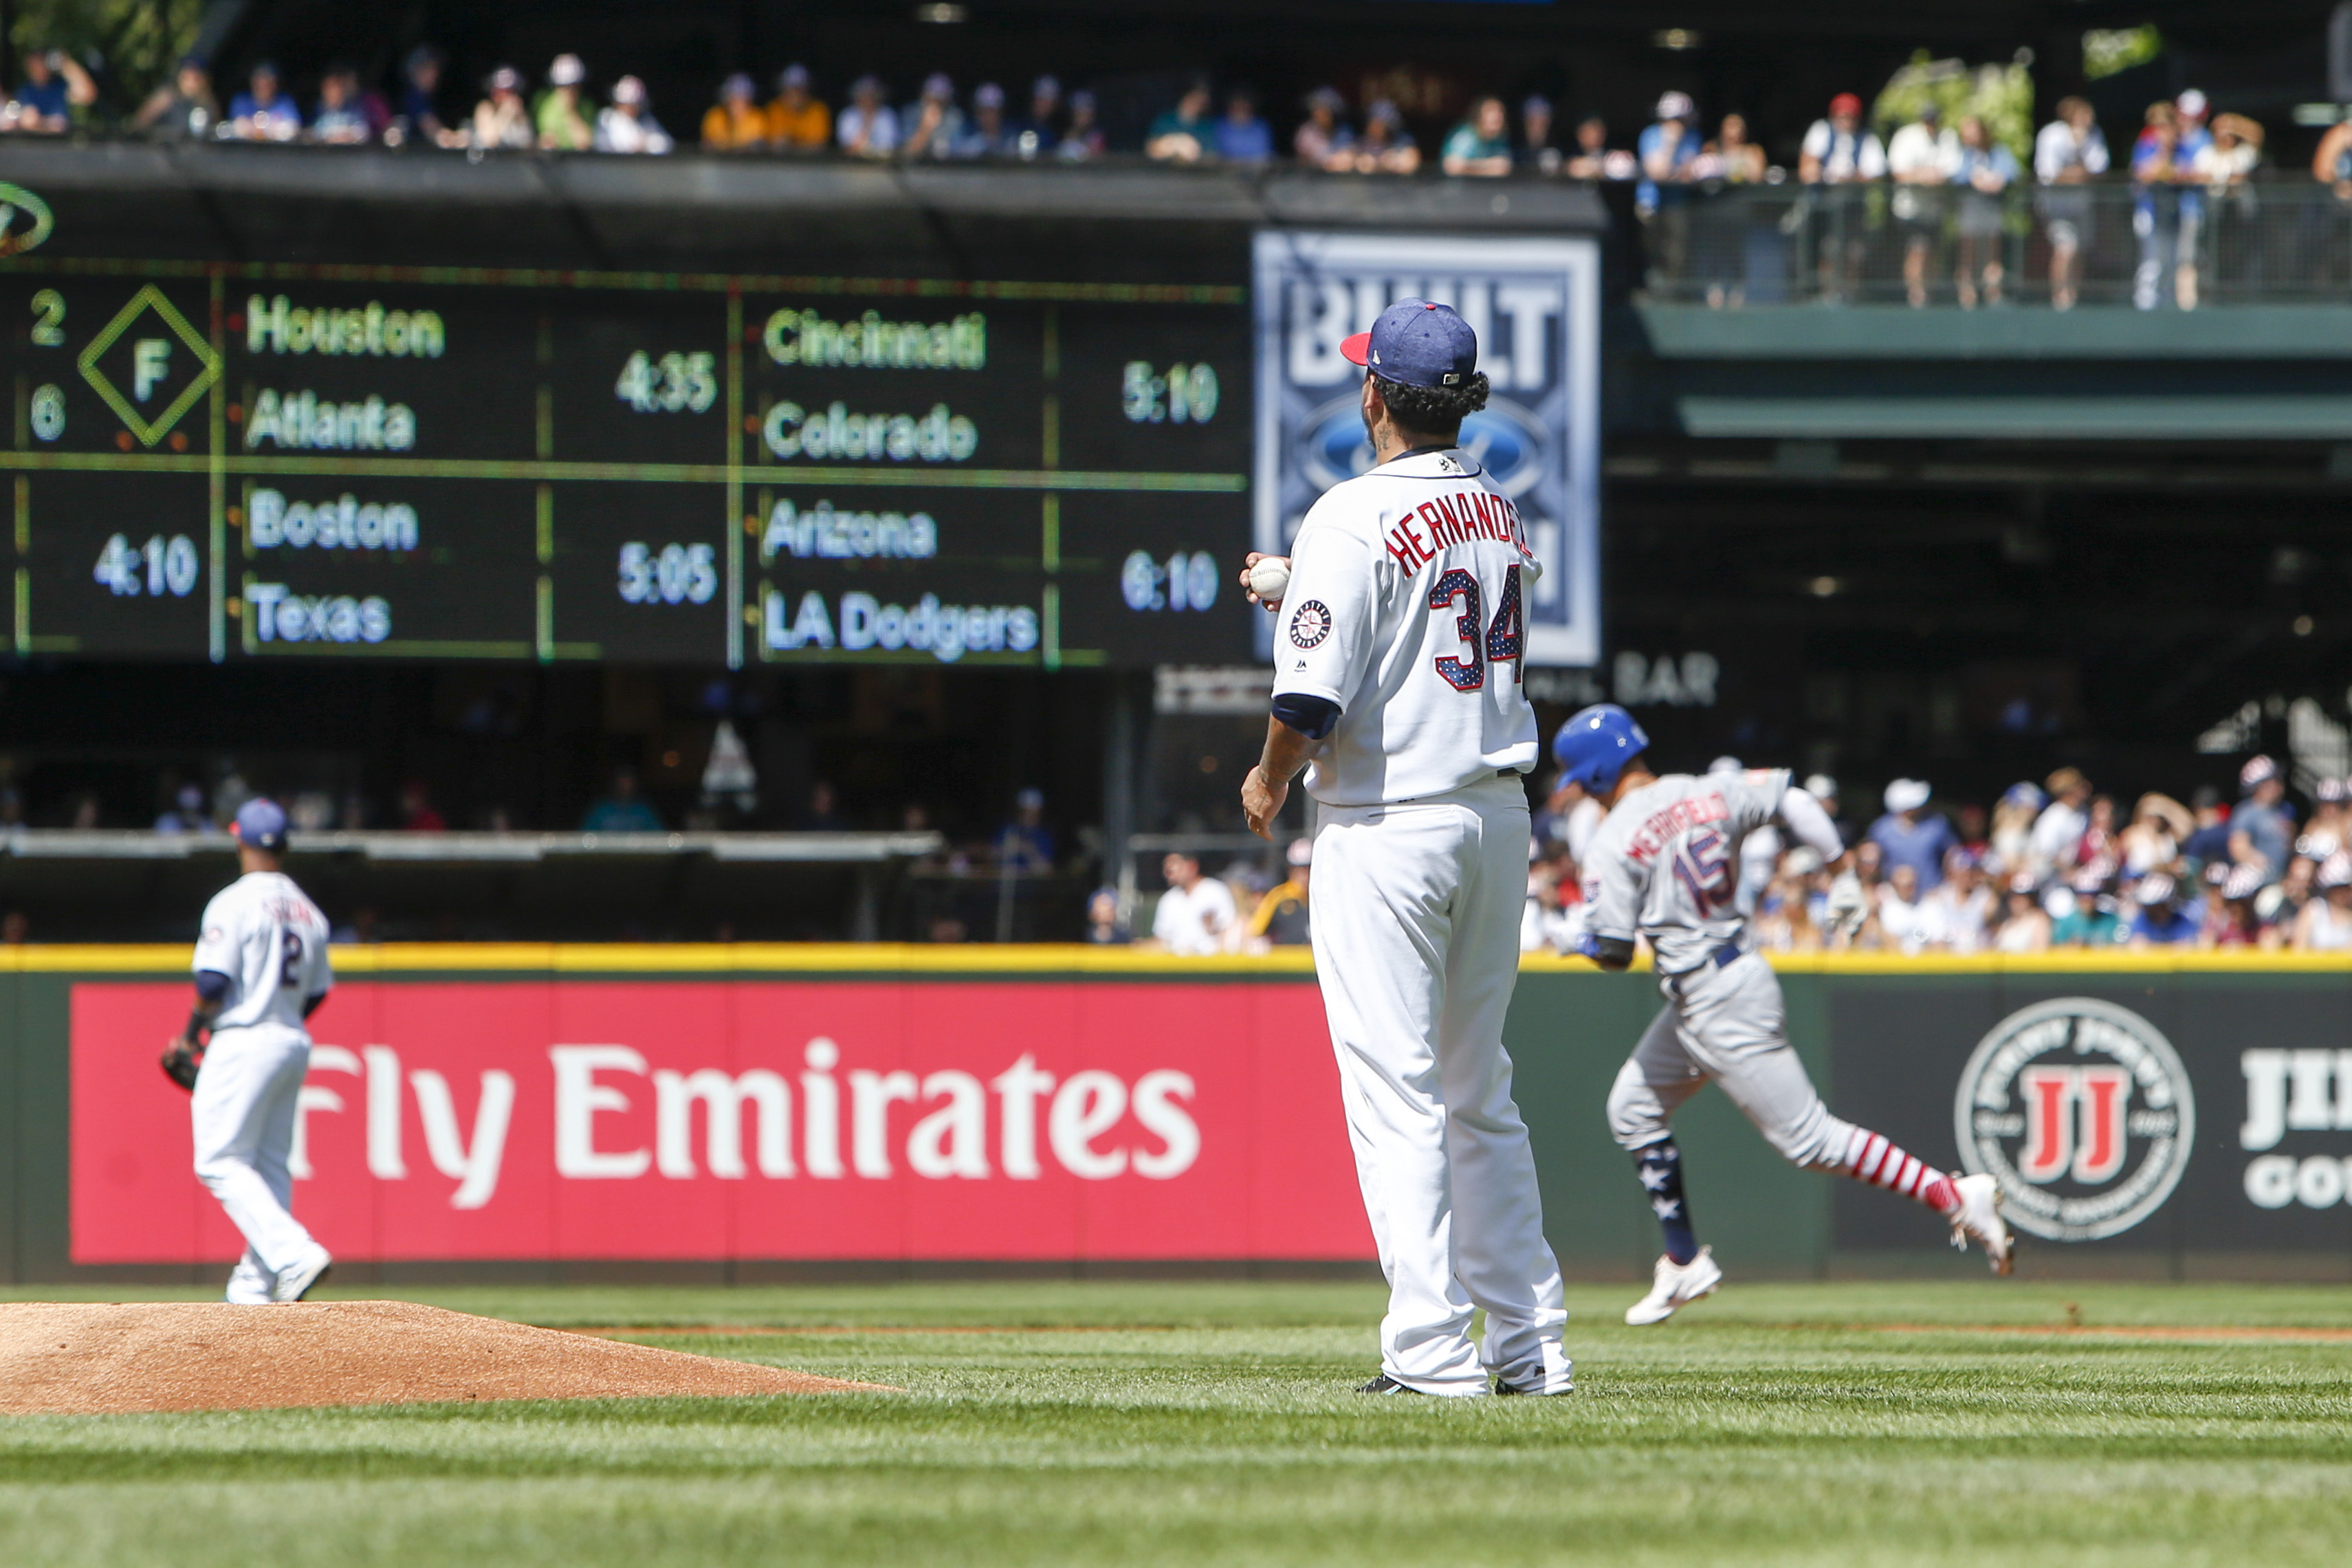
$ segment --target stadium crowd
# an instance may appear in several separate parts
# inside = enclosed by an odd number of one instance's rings
[[[1830,810],[1851,850],[1836,866],[1765,827],[1741,845],[1737,896],[1763,950],[1786,953],[2028,954],[2057,948],[2252,948],[2352,952],[2352,780],[2327,777],[2312,781],[2310,815],[2299,821],[2278,764],[2260,755],[2244,764],[2234,804],[2209,787],[2186,804],[2160,792],[2142,793],[2126,810],[2073,767],[2009,788],[1989,813],[1978,804],[1937,810],[1928,782],[1899,779],[1885,788],[1883,813],[1863,829],[1840,812],[1835,781],[1817,774],[1804,783]],[[1582,894],[1576,860],[1603,813],[1571,786],[1539,818],[1522,943],[1526,950],[1567,950],[1582,933]]]

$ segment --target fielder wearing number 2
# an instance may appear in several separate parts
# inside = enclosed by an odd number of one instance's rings
[[[1522,603],[1538,570],[1516,509],[1457,444],[1462,419],[1486,402],[1473,330],[1447,306],[1411,299],[1393,305],[1342,350],[1368,371],[1360,397],[1377,465],[1328,491],[1303,519],[1278,602],[1253,591],[1276,613],[1274,698],[1264,757],[1243,788],[1251,829],[1266,835],[1301,766],[1319,808],[1312,940],[1363,1197],[1392,1297],[1381,1328],[1382,1369],[1364,1393],[1475,1396],[1570,1392],[1560,1272],[1544,1237],[1533,1157],[1500,1033],[1516,980],[1530,823],[1522,779],[1538,758],[1536,722],[1522,686]],[[1251,556],[1243,580],[1274,586],[1266,558]],[[1482,1343],[1468,1334],[1476,1309],[1486,1313]]]
[[[257,798],[240,808],[235,824],[242,876],[207,904],[193,963],[198,999],[186,1029],[165,1051],[164,1071],[191,1091],[195,1172],[243,1234],[248,1246],[229,1281],[226,1301],[242,1305],[297,1301],[326,1274],[331,1258],[292,1215],[290,1159],[297,1115],[311,1046],[305,1024],[331,989],[327,923],[318,908],[280,868],[287,831],[287,815],[274,801]]]
[[[1991,1176],[1948,1176],[1871,1131],[1831,1115],[1787,1039],[1778,977],[1748,944],[1747,918],[1737,906],[1739,846],[1749,833],[1776,820],[1833,864],[1845,852],[1824,809],[1783,769],[1656,777],[1646,765],[1647,737],[1622,706],[1599,704],[1570,717],[1553,741],[1564,781],[1575,781],[1609,810],[1583,856],[1588,932],[1581,950],[1606,969],[1629,966],[1637,935],[1650,941],[1665,1008],[1643,1035],[1612,1086],[1608,1109],[1612,1135],[1631,1155],[1665,1238],[1650,1293],[1625,1313],[1628,1324],[1654,1323],[1717,1288],[1723,1276],[1708,1248],[1697,1245],[1684,1192],[1680,1154],[1668,1124],[1675,1110],[1712,1079],[1782,1155],[1798,1166],[1842,1173],[1927,1205],[1948,1219],[1956,1249],[1976,1240],[1998,1274],[2011,1271],[2011,1239],[1999,1215],[1999,1193]]]

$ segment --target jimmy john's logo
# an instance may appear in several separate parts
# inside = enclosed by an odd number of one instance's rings
[[[1327,607],[1318,601],[1309,600],[1300,604],[1294,612],[1289,630],[1290,640],[1299,649],[1313,649],[1325,640],[1331,629],[1332,618]]]
[[[1994,1175],[2004,1193],[2006,1216],[2021,1229],[2050,1240],[2082,1241],[2114,1237],[2139,1224],[2165,1202],[2184,1175],[2194,1139],[2194,1101],[2188,1075],[2169,1041],[2145,1019],[2114,1004],[2076,997],[2039,1003],[2008,1017],[1979,1042],[1961,1076],[1955,1104],[1955,1134],[1968,1169]]]

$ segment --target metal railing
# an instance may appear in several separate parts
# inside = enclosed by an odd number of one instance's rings
[[[1889,183],[1669,188],[1659,209],[1643,221],[1646,298],[1731,308],[1822,303],[2052,304],[2054,265],[2071,253],[2078,302],[2155,309],[2254,302],[2352,301],[2352,203],[2327,186],[2281,177],[2214,189],[2200,186],[2141,188],[2123,182],[2048,188],[2022,181],[1996,197],[1948,187],[1896,186]]]

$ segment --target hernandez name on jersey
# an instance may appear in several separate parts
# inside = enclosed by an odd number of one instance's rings
[[[1517,510],[1466,453],[1450,450],[1411,454],[1331,488],[1307,513],[1292,549],[1292,574],[1276,645],[1276,695],[1315,695],[1338,705],[1341,717],[1307,775],[1307,790],[1326,805],[1367,805],[1444,794],[1506,768],[1526,772],[1537,759],[1536,717],[1523,693],[1524,609],[1529,586],[1542,573]]]

